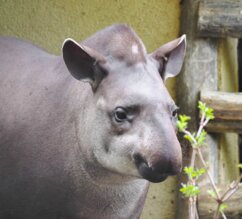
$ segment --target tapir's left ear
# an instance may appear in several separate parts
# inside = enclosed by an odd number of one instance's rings
[[[185,54],[186,46],[186,35],[183,35],[183,36],[165,44],[158,49],[154,51],[151,55],[158,63],[159,67],[159,71],[163,80],[165,80],[170,77],[173,77],[179,74],[180,70],[181,70]]]
[[[63,58],[66,65],[69,71],[72,75],[72,76],[78,80],[84,81],[85,82],[89,82],[94,90],[96,89],[100,82],[105,76],[106,73],[102,67],[106,62],[105,58],[101,54],[94,50],[90,48],[83,45],[78,44],[77,42],[72,39],[66,39],[63,44],[62,53],[63,51]]]

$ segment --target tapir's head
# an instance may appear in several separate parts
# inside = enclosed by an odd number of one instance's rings
[[[115,25],[104,30],[98,33],[82,44],[79,44],[70,39],[65,41],[63,47],[63,57],[69,71],[76,79],[89,82],[92,88],[93,94],[88,104],[88,123],[86,128],[89,136],[87,143],[92,155],[94,162],[111,171],[119,174],[137,177],[146,179],[152,182],[161,182],[169,175],[177,174],[181,169],[181,148],[176,136],[177,107],[168,93],[164,85],[164,81],[169,77],[176,76],[181,69],[184,57],[185,49],[185,35],[162,46],[152,53],[147,55],[144,45],[135,33],[128,27],[124,25]]]

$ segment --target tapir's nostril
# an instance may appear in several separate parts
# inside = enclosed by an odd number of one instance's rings
[[[136,165],[141,165],[139,164],[143,163],[148,166],[147,160],[140,154],[139,153],[135,153],[134,155],[133,153],[133,158]]]

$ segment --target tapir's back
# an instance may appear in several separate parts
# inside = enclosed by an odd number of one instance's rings
[[[58,59],[57,57],[49,54],[43,50],[27,42],[11,37],[0,37],[0,59],[1,67],[0,72],[1,82],[0,80],[1,85],[6,85],[6,81],[12,82],[15,81],[15,87],[17,82],[21,83],[31,83],[45,77],[47,72],[51,70],[50,68],[56,67],[54,60]]]
[[[0,125],[5,127],[10,125],[9,130],[14,129],[19,124],[19,120],[26,121],[33,115],[38,113],[42,107],[48,108],[49,104],[48,104],[54,96],[51,96],[51,90],[54,94],[57,86],[64,78],[69,76],[69,74],[60,74],[59,68],[60,60],[58,57],[49,54],[37,47],[29,43],[14,38],[4,37],[0,37],[0,44],[0,100],[1,104],[0,113]]]
[[[46,58],[50,58],[51,56],[46,52],[42,49],[28,42],[12,37],[0,37],[0,48],[1,54],[0,52],[1,72],[1,77],[3,77],[3,74],[9,75],[13,72],[21,72],[23,75],[23,72],[17,70],[20,68],[19,70],[23,69],[26,71],[30,71],[32,66],[33,67],[37,64],[33,62],[35,62],[43,60]],[[11,71],[6,71],[9,70]]]
[[[48,72],[50,67],[52,67],[52,64],[50,64],[55,57],[50,55],[44,51],[33,45],[24,41],[9,37],[0,37],[0,62],[1,66],[0,73],[0,94],[6,98],[9,103],[16,95],[20,95],[26,89],[31,89],[31,84],[36,87],[40,83],[44,83],[43,79],[46,76],[45,73]]]

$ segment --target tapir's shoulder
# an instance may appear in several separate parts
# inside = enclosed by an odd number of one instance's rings
[[[3,43],[18,43],[25,42],[25,41],[14,36],[0,36],[0,42]]]
[[[0,36],[0,46],[3,47],[9,46],[12,45],[13,47],[17,45],[30,45],[35,46],[30,42],[29,42],[26,40],[21,39],[13,36]]]

